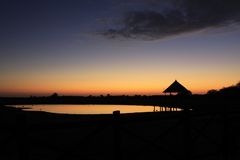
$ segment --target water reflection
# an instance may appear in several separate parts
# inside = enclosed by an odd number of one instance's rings
[[[15,107],[19,108],[23,108],[23,110],[28,111],[43,111],[53,113],[75,114],[112,114],[112,112],[116,110],[120,110],[122,114],[123,113],[127,113],[146,112],[157,112],[162,111],[160,112],[171,111],[179,111],[182,109],[178,108],[163,107],[155,106],[150,106],[130,105],[23,105],[16,105]]]

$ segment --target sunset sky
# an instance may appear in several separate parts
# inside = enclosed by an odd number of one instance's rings
[[[240,3],[233,0],[88,0],[84,1],[80,0],[0,0],[0,96],[12,96],[49,95],[56,92],[62,95],[98,95],[102,94],[121,95],[132,95],[136,94],[147,95],[154,95],[161,94],[176,79],[195,94],[204,93],[211,89],[218,89],[238,83],[240,78]]]

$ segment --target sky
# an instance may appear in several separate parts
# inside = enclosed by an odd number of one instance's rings
[[[218,89],[239,83],[240,77],[240,3],[233,0],[100,0],[90,0],[86,1],[74,0],[0,0],[0,96],[36,96],[49,95],[56,92],[62,95],[98,95],[102,94],[121,95],[159,95],[176,79],[195,94],[203,94],[212,89]]]

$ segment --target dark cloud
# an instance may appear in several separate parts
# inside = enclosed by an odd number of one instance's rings
[[[189,32],[195,31],[209,27],[225,26],[231,24],[240,22],[240,1],[234,0],[171,0],[171,6],[166,9],[159,8],[159,10],[151,10],[148,8],[132,11],[127,12],[124,16],[122,22],[122,27],[115,28],[111,28],[104,32],[104,36],[112,38],[122,37],[129,38],[157,39],[173,35]],[[157,0],[153,1],[160,4],[164,2],[163,0]],[[148,1],[143,1],[146,3]]]

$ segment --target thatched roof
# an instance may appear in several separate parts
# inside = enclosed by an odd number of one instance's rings
[[[192,93],[177,81],[175,80],[165,91],[164,89],[164,93],[178,93],[182,94],[183,92],[183,94],[188,93]]]

